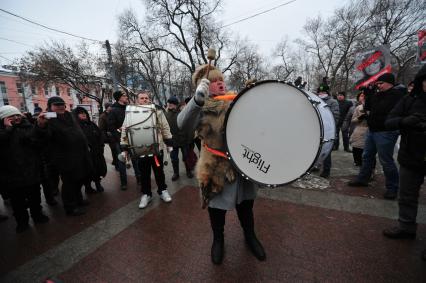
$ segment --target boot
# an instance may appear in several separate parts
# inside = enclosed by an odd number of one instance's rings
[[[187,177],[190,179],[194,177],[194,176],[191,169],[185,164],[186,172]]]
[[[208,207],[209,214],[210,220],[213,233],[213,241],[211,249],[211,258],[212,262],[216,265],[220,265],[222,263],[224,254],[224,230],[225,218],[226,210],[217,209]]]
[[[172,161],[173,171],[174,172],[172,177],[171,180],[174,181],[178,180],[180,176],[179,175],[179,164],[178,160],[176,163],[176,161]]]
[[[100,180],[96,181],[95,180],[95,185],[97,193],[98,192],[104,192],[104,189],[100,182]]]
[[[257,238],[254,231],[254,224],[253,211],[252,211],[254,200],[246,200],[237,205],[236,208],[239,220],[242,227],[244,231],[244,235],[246,243],[252,253],[258,260],[263,261],[266,259],[266,255],[263,246]]]

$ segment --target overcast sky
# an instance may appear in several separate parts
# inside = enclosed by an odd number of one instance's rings
[[[48,26],[74,34],[103,41],[108,38],[113,43],[117,38],[117,17],[123,10],[131,8],[137,11],[139,15],[143,15],[144,11],[142,0],[0,0],[0,8]],[[263,53],[269,55],[273,47],[283,38],[287,36],[291,40],[299,37],[306,20],[319,14],[325,17],[329,16],[334,9],[344,4],[346,0],[298,0],[267,13],[233,25],[226,27],[242,37],[246,37],[258,46]],[[63,40],[71,44],[79,42],[81,40],[35,26],[0,11],[0,65],[11,63],[6,58],[11,59],[18,57],[34,46],[42,45],[44,41],[57,40]],[[290,0],[224,0],[224,12],[221,17],[225,25],[285,3]]]

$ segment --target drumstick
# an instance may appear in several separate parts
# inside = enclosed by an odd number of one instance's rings
[[[208,67],[206,75],[207,80],[208,79],[209,71],[210,71],[211,61],[214,60],[215,60],[216,54],[216,50],[212,48],[209,48],[208,50],[207,57],[209,61],[208,62]]]

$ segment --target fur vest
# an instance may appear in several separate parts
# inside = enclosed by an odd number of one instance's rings
[[[225,151],[225,146],[223,138],[225,116],[231,102],[230,101],[216,100],[209,98],[207,98],[203,107],[200,122],[197,128],[197,133],[202,141],[202,147],[199,160],[196,167],[197,177],[202,192],[203,200],[203,209],[207,206],[209,201],[218,194],[222,192],[226,182],[234,182],[236,174],[233,167],[227,158],[215,154],[208,149],[217,150],[223,152]]]

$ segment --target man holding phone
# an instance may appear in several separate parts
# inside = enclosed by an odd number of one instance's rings
[[[81,208],[89,203],[83,199],[81,189],[83,184],[87,181],[90,176],[92,168],[89,156],[89,149],[87,141],[81,129],[72,116],[66,109],[64,100],[60,96],[55,96],[48,99],[48,113],[42,113],[44,118],[47,119],[47,126],[45,130],[48,140],[48,160],[58,171],[61,177],[62,183],[62,189],[61,194],[64,207],[66,214],[70,216],[77,216],[85,213],[85,209]]]

